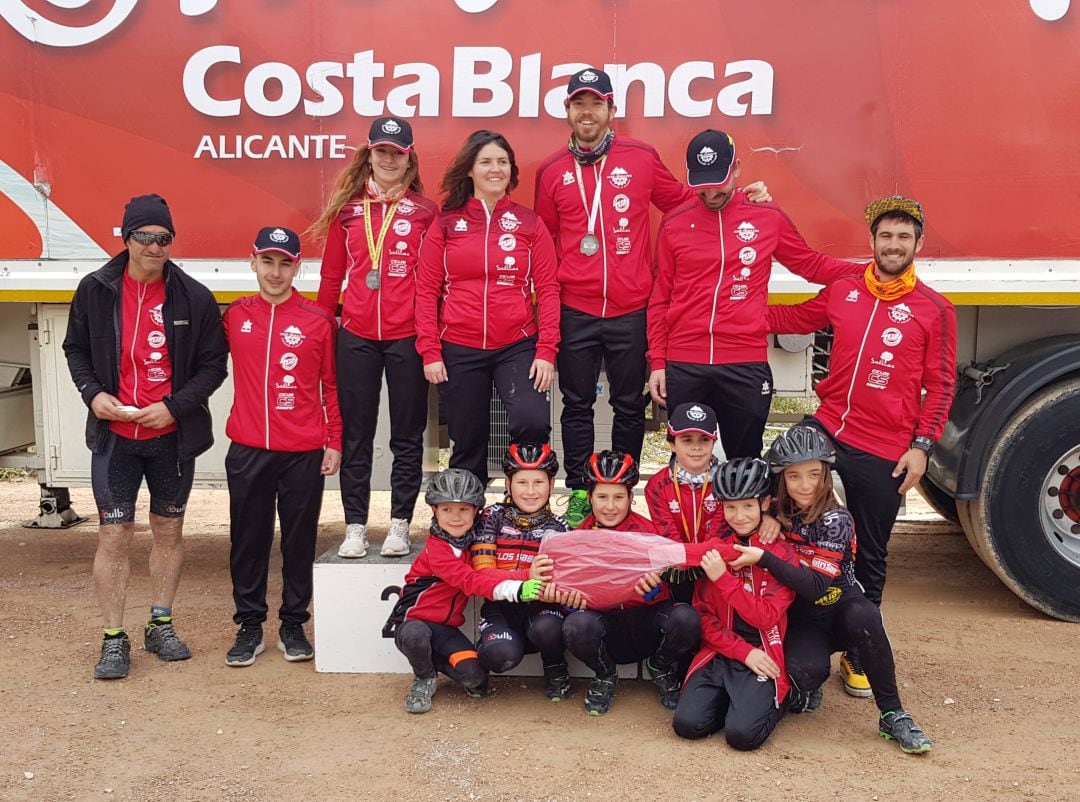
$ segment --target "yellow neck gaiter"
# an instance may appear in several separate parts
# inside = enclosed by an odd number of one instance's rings
[[[894,301],[908,294],[915,288],[917,281],[914,263],[901,275],[887,282],[882,282],[877,279],[874,270],[875,262],[869,262],[864,275],[865,284],[869,292],[878,299],[888,302]]]

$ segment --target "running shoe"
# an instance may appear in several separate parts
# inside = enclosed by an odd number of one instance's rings
[[[840,662],[840,670],[846,692],[851,696],[861,698],[867,698],[872,697],[873,693],[870,683],[861,665],[861,661],[856,653],[849,651],[842,654]]]
[[[381,556],[407,556],[410,550],[409,531],[409,523],[406,519],[398,518],[391,518],[387,534],[380,552]]]
[[[176,661],[188,659],[192,656],[189,648],[178,637],[171,621],[164,621],[160,619],[151,619],[144,630],[144,647],[147,652],[157,654],[162,661]]]
[[[364,524],[353,523],[346,525],[345,538],[338,550],[338,557],[353,559],[366,556],[369,546],[366,528]]]
[[[244,623],[238,629],[234,644],[227,654],[225,660],[226,665],[236,667],[244,667],[252,665],[255,661],[256,657],[264,651],[263,634],[262,624],[257,623]]]
[[[881,713],[879,720],[879,734],[887,740],[896,740],[903,752],[910,754],[917,754],[927,752],[932,749],[932,742],[912,719],[911,715],[902,709]]]
[[[128,676],[131,661],[130,656],[131,647],[129,638],[125,633],[115,637],[105,637],[103,641],[100,659],[94,668],[93,676],[97,679],[120,679]]]
[[[595,676],[591,681],[584,704],[584,708],[589,715],[598,716],[606,714],[609,710],[612,703],[617,681],[617,674],[606,677]]]
[[[314,658],[314,649],[305,634],[302,624],[284,622],[280,625],[278,647],[282,651],[285,660],[291,662],[308,661]]]
[[[646,667],[656,686],[660,703],[665,709],[673,711],[678,705],[680,694],[681,683],[672,665],[662,669],[654,666],[651,657],[646,662]]]
[[[566,698],[571,692],[571,683],[568,666],[565,662],[549,666],[544,666],[544,691],[547,698],[554,702],[559,702]]]
[[[569,500],[566,511],[563,517],[571,529],[576,529],[582,525],[591,512],[591,507],[586,490],[579,489],[572,491]]]
[[[406,699],[405,704],[405,712],[417,714],[429,712],[432,706],[432,699],[437,689],[438,677],[426,678],[415,677]]]

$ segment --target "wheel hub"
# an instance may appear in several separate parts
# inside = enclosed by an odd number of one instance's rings
[[[1043,483],[1041,495],[1041,514],[1043,530],[1051,545],[1058,554],[1080,568],[1080,445],[1076,445],[1053,463]]]

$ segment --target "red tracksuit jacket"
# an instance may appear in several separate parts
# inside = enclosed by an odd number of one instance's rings
[[[718,655],[743,662],[754,647],[733,630],[734,612],[749,626],[757,628],[763,649],[779,666],[780,674],[775,683],[775,702],[777,706],[786,697],[790,684],[785,667],[783,644],[787,623],[787,610],[796,594],[757,564],[737,571],[728,570],[714,582],[705,577],[698,581],[693,602],[701,617],[702,645],[687,671],[687,678]],[[795,566],[800,563],[791,546],[780,539],[768,545],[762,544],[755,533],[750,539],[750,545],[757,546]],[[736,534],[729,530],[719,538],[726,544],[736,543]]]
[[[504,197],[490,213],[483,202],[473,197],[460,209],[442,212],[431,227],[421,249],[417,278],[416,313],[417,349],[426,365],[442,360],[440,340],[469,347],[490,350],[502,348],[538,333],[536,357],[554,363],[559,339],[559,292],[553,242],[541,219],[531,210]]]
[[[675,484],[670,464],[667,470],[654,474],[646,485],[644,493],[651,519],[658,533],[678,542],[696,543],[716,536],[724,525],[723,504],[713,495],[711,483],[707,481],[703,488],[696,489],[684,484]]]
[[[792,272],[812,282],[824,285],[842,276],[862,272],[862,266],[812,251],[785,213],[773,203],[751,203],[740,189],[720,211],[711,211],[696,197],[665,216],[660,228],[656,256],[656,277],[648,307],[648,357],[653,370],[664,369],[668,361],[715,365],[766,361],[768,348],[766,310],[772,262],[774,257]]]
[[[342,425],[338,404],[335,371],[335,347],[336,323],[329,313],[294,290],[289,299],[272,306],[258,295],[248,296],[233,302],[225,311],[223,322],[233,360],[234,400],[225,432],[231,440],[244,446],[275,451],[307,451],[328,447],[341,451]]]
[[[410,190],[398,203],[380,255],[380,290],[370,290],[365,283],[371,264],[363,214],[363,195],[357,196],[344,206],[329,228],[323,253],[318,302],[334,316],[344,284],[344,294],[341,326],[351,333],[369,340],[390,340],[410,337],[415,334],[414,304],[415,290],[415,270],[421,242],[437,214],[437,207],[432,201]],[[390,204],[373,201],[370,205],[372,235],[376,243]]]
[[[650,216],[651,204],[666,213],[695,195],[670,173],[652,146],[617,134],[602,165],[581,165],[581,187],[578,183],[574,156],[564,147],[540,164],[536,176],[534,206],[556,240],[563,305],[597,317],[616,317],[645,308],[653,282]],[[595,235],[600,241],[600,251],[589,257],[580,252],[581,239],[587,234],[589,214],[598,180],[602,185],[599,208],[595,223]],[[583,188],[588,207],[581,201]]]
[[[831,325],[835,331],[828,376],[817,385],[816,392],[822,403],[814,415],[837,440],[884,459],[897,460],[907,451],[914,436],[940,437],[948,417],[955,383],[956,326],[955,311],[950,302],[919,280],[912,292],[893,302],[882,301],[868,292],[862,275],[846,277],[831,284],[810,300],[794,306],[774,305],[768,307],[769,330],[776,333],[809,333]]]

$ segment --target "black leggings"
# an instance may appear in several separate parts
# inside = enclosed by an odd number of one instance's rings
[[[776,702],[776,686],[774,680],[761,678],[739,661],[718,655],[691,675],[685,682],[673,719],[673,728],[678,736],[689,739],[700,739],[724,729],[726,742],[735,749],[750,750],[760,747],[775,728],[783,714]]]
[[[697,611],[689,605],[666,601],[655,604],[638,606],[603,612],[588,610],[574,612],[564,621],[563,636],[568,650],[600,676],[613,676],[618,664],[633,663],[650,657],[654,668],[665,669],[696,648],[700,639],[701,624]]]
[[[481,608],[480,635],[477,648],[481,665],[488,671],[500,673],[508,671],[517,666],[526,654],[540,652],[544,667],[565,663],[565,649],[562,632],[565,614],[559,606],[544,604],[522,604],[497,601],[486,601]]]
[[[784,643],[786,667],[793,684],[801,691],[811,691],[820,687],[830,675],[830,655],[835,651],[852,650],[857,652],[872,688],[877,706],[883,712],[900,709],[902,705],[898,693],[893,652],[878,607],[856,589],[845,590],[838,601],[829,607],[817,608],[806,618],[799,616],[798,611],[792,611]]]
[[[468,689],[479,687],[487,680],[487,673],[480,664],[472,643],[458,628],[414,619],[399,624],[395,630],[395,645],[408,659],[416,677],[426,679],[435,677],[437,670]]]

